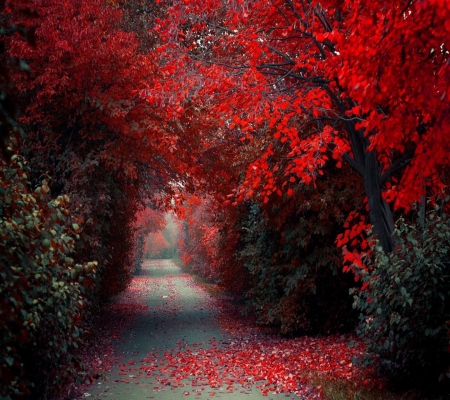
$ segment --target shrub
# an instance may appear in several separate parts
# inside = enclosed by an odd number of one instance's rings
[[[78,224],[70,220],[66,206],[69,201],[68,196],[60,196],[55,199],[50,199],[50,189],[45,179],[33,192],[28,181],[29,173],[26,163],[21,157],[14,155],[9,163],[0,159],[0,316],[2,323],[0,327],[0,396],[5,399],[28,398],[48,398],[58,394],[63,386],[74,379],[79,363],[74,353],[81,340],[80,316],[83,312],[85,287],[89,286],[95,273],[96,263],[75,264],[71,256],[79,228]]]
[[[126,177],[118,177],[116,172],[100,163],[87,170],[73,170],[69,173],[77,177],[62,183],[63,190],[70,195],[71,201],[69,208],[71,215],[75,215],[83,221],[82,225],[83,233],[76,243],[74,258],[77,262],[84,262],[90,260],[98,260],[98,266],[94,287],[87,295],[92,307],[96,307],[124,290],[131,279],[134,268],[134,226],[135,214],[129,211],[138,208],[137,199],[140,182],[131,180]],[[56,168],[55,174],[62,170]],[[94,308],[92,312],[98,312]]]
[[[326,202],[312,205],[318,209],[309,210],[306,201],[296,203],[294,199],[291,204],[285,204],[277,208],[272,215],[267,215],[255,204],[251,206],[242,237],[242,247],[239,257],[252,278],[247,296],[247,310],[256,314],[260,323],[279,327],[281,333],[330,333],[353,328],[357,319],[351,307],[351,298],[348,293],[352,283],[352,278],[341,271],[341,259],[340,254],[334,243],[339,223],[336,219],[336,207]],[[304,187],[301,193],[312,196],[314,189]],[[323,195],[323,199],[333,200]]]
[[[416,223],[411,224],[400,218],[396,225],[395,234],[396,246],[395,251],[385,255],[376,244],[372,246],[371,256],[365,259],[367,269],[361,267],[355,271],[361,277],[363,290],[353,290],[354,298],[354,307],[361,311],[358,333],[365,339],[369,353],[366,364],[378,359],[380,369],[397,379],[418,378],[428,377],[437,383],[437,378],[444,379],[446,374],[450,376],[450,220],[440,207],[436,206],[425,215],[423,209],[416,213],[417,217]]]

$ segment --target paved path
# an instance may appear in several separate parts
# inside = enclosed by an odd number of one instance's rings
[[[99,397],[117,400],[144,399],[174,400],[183,398],[208,399],[214,397],[226,399],[300,399],[297,396],[270,392],[264,395],[251,378],[230,375],[230,365],[225,365],[227,373],[221,374],[221,360],[213,356],[208,360],[209,350],[226,349],[231,339],[225,332],[221,332],[216,316],[217,312],[209,295],[197,286],[189,275],[184,273],[171,260],[158,260],[145,262],[141,275],[135,278],[130,288],[117,300],[134,305],[139,311],[124,330],[117,349],[118,361],[112,365],[106,376],[106,380],[95,380],[93,385],[83,390],[83,398]],[[198,364],[193,360],[200,354]]]

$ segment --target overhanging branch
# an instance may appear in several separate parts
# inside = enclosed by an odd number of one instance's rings
[[[403,156],[395,162],[392,166],[387,169],[385,173],[382,174],[381,179],[381,183],[383,183],[387,180],[397,171],[403,168],[412,160],[414,152],[410,151]]]

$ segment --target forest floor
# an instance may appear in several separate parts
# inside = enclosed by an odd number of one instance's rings
[[[347,343],[354,338],[344,335],[287,339],[263,331],[239,316],[231,303],[224,298],[211,295],[188,274],[184,272],[171,260],[145,261],[141,274],[133,279],[129,289],[116,298],[110,306],[107,315],[101,315],[92,336],[91,345],[86,359],[90,372],[91,383],[76,388],[70,397],[74,399],[97,397],[119,400],[126,399],[154,399],[167,400],[188,397],[198,399],[214,397],[228,399],[315,399],[323,396],[323,382],[335,380],[355,388],[362,386],[373,386],[378,383],[372,380],[353,364],[352,357],[360,357],[363,353],[362,346],[348,348]]]

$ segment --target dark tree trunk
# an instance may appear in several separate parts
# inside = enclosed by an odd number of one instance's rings
[[[394,248],[394,244],[392,236],[394,229],[394,224],[393,215],[390,207],[382,197],[382,185],[394,172],[402,168],[411,160],[411,154],[406,154],[398,160],[383,174],[377,160],[376,153],[368,150],[370,143],[369,139],[365,135],[365,129],[355,130],[355,120],[345,120],[345,128],[348,133],[352,149],[353,157],[348,154],[344,154],[344,158],[362,177],[369,204],[369,215],[370,221],[373,226],[373,233],[377,236],[380,245],[385,253],[391,252]],[[346,109],[342,100],[325,84],[323,87],[344,116]],[[349,103],[352,103],[349,98]]]
[[[379,240],[379,243],[385,253],[388,253],[392,251],[394,246],[392,236],[394,228],[393,214],[389,206],[383,198],[382,195],[382,188],[380,168],[379,168],[375,153],[372,151],[365,153],[365,160],[363,180],[364,181],[365,191],[368,198],[369,208],[369,213],[370,221],[373,226],[373,232]]]
[[[346,126],[351,142],[353,157],[347,154],[345,158],[362,177],[369,205],[369,216],[373,232],[376,236],[382,249],[386,253],[393,251],[394,245],[393,238],[394,224],[393,215],[390,207],[382,197],[382,187],[383,181],[389,177],[383,174],[377,160],[376,153],[368,150],[370,143],[363,130],[355,130],[353,122],[347,122]],[[390,174],[405,164],[408,160],[404,159],[398,165],[393,165],[389,172]]]

